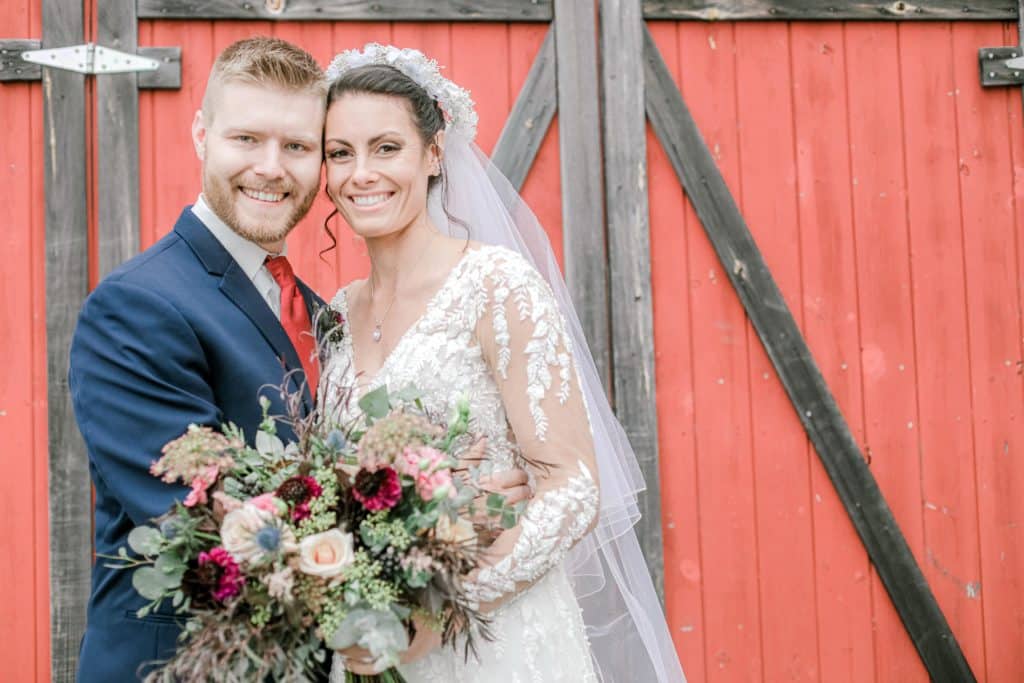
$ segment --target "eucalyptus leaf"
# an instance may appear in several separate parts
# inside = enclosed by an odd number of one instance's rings
[[[163,597],[167,589],[166,582],[166,575],[160,572],[152,566],[144,566],[135,570],[132,576],[132,584],[134,589],[144,598],[148,600],[158,600]]]
[[[391,406],[387,389],[384,385],[374,390],[367,393],[359,400],[358,405],[367,415],[375,419],[379,419],[387,416],[391,409]]]
[[[266,456],[270,456],[276,459],[284,455],[285,449],[283,442],[276,436],[260,430],[256,435],[255,445],[260,454]]]
[[[507,509],[502,513],[501,524],[504,529],[508,529],[515,526],[518,518],[514,510]]]
[[[493,516],[499,514],[503,511],[505,498],[502,494],[494,493],[490,493],[486,500],[487,512],[489,516]]]
[[[129,545],[133,551],[141,555],[149,556],[154,555],[159,553],[163,540],[163,538],[158,529],[148,526],[140,526],[135,528],[130,532],[127,540]]]
[[[154,568],[166,577],[167,588],[176,587],[180,584],[181,579],[187,568],[186,564],[176,555],[172,553],[164,553],[158,557],[155,563]]]
[[[399,391],[394,395],[394,398],[400,401],[407,402],[413,402],[421,398],[423,395],[422,391],[414,385],[410,384]]]

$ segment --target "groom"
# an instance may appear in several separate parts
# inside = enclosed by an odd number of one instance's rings
[[[164,444],[184,432],[190,423],[216,426],[232,421],[252,438],[261,419],[258,395],[273,400],[272,414],[285,413],[280,397],[263,387],[280,385],[289,371],[291,391],[316,381],[316,368],[309,360],[309,320],[318,297],[293,275],[284,255],[286,236],[312,205],[320,181],[325,88],[321,68],[307,52],[277,39],[255,38],[232,44],[217,58],[191,132],[202,167],[202,193],[193,206],[184,209],[170,234],[105,278],[85,302],[72,343],[69,379],[76,418],[87,445],[95,494],[95,550],[98,555],[116,555],[132,528],[166,512],[188,492],[183,486],[165,484],[147,471]],[[136,680],[143,664],[172,655],[182,620],[169,607],[140,619],[134,614],[145,602],[132,588],[130,571],[108,569],[101,559],[94,564],[86,630],[80,653],[78,681],[85,683]],[[305,410],[313,406],[309,389],[302,392]],[[282,424],[282,439],[291,436]]]
[[[279,395],[265,388],[280,385],[288,372],[290,391],[302,391],[304,410],[312,409],[318,366],[311,358],[310,320],[319,298],[293,274],[285,254],[285,237],[310,208],[319,187],[326,86],[320,67],[306,51],[280,40],[260,37],[236,42],[219,55],[211,72],[202,105],[192,125],[192,136],[202,167],[202,192],[193,206],[184,208],[171,233],[106,277],[84,303],[72,344],[69,379],[76,417],[87,446],[95,495],[95,550],[98,555],[116,555],[132,528],[166,512],[188,492],[183,486],[165,484],[147,471],[165,443],[181,434],[192,423],[217,427],[231,421],[252,438],[262,418],[257,396],[264,395],[272,401],[271,414],[286,413]],[[78,682],[85,683],[137,680],[150,662],[171,657],[183,620],[168,607],[140,619],[134,614],[146,602],[133,591],[130,571],[108,569],[101,560],[94,565],[86,628],[80,652]],[[519,472],[493,484],[513,501],[525,496],[525,473]],[[278,432],[286,441],[292,434],[281,424]]]

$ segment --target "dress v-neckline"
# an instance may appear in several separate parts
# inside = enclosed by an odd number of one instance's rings
[[[436,305],[438,299],[444,292],[458,280],[458,276],[472,255],[483,250],[485,245],[477,248],[468,250],[450,269],[439,288],[431,295],[423,309],[419,314],[400,336],[395,344],[379,366],[372,375],[365,371],[361,371],[358,366],[348,308],[348,286],[341,289],[340,293],[342,306],[344,342],[347,348],[351,369],[358,384],[360,378],[366,379],[363,385],[366,390],[370,389],[382,375],[384,371],[408,338],[419,327]]]

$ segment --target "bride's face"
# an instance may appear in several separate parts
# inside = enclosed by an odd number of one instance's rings
[[[439,161],[436,146],[424,144],[406,101],[398,97],[369,94],[346,94],[332,104],[328,111],[325,127],[325,146],[327,190],[338,210],[357,234],[365,238],[381,237],[404,229],[426,218],[428,178],[437,171]]]

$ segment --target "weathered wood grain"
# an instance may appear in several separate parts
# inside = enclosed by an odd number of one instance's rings
[[[850,1],[821,2],[817,0],[643,0],[644,18],[655,19],[716,21],[763,20],[924,20],[957,21],[961,20],[1010,21],[1018,17],[1018,8],[1013,0],[898,0],[867,2]]]
[[[44,102],[46,254],[46,310],[49,453],[49,539],[52,681],[74,680],[80,640],[84,630],[86,605],[90,590],[92,515],[89,477],[85,447],[74,420],[67,380],[69,346],[80,305],[88,290],[86,123],[84,75],[49,68],[42,73]],[[72,0],[43,0],[42,47],[81,44],[83,37],[82,3]]]
[[[40,40],[2,39],[0,43],[0,82],[21,81],[32,81],[41,79],[41,65],[24,61],[21,57],[22,52],[40,49]]]
[[[139,251],[139,137],[138,76],[134,73],[104,74],[96,79],[97,105],[98,161],[97,192],[98,214],[98,261],[100,278],[104,276],[125,260]],[[97,40],[100,45],[131,54],[137,51],[137,21],[135,15],[135,0],[108,0],[97,6]]]
[[[552,0],[432,0],[428,3],[421,0],[334,0],[328,3],[314,0],[138,0],[138,15],[139,19],[239,19],[363,21],[550,21],[552,17]]]
[[[521,190],[552,121],[557,109],[555,43],[554,29],[550,28],[528,74],[527,78],[495,146],[492,160],[517,190]]]
[[[605,187],[605,212],[607,221],[612,343],[613,381],[616,413],[638,458],[647,486],[639,501],[642,516],[635,528],[658,595],[664,601],[664,574],[657,416],[655,403],[654,348],[647,176],[646,124],[644,108],[643,21],[639,0],[607,0],[600,3],[601,72],[601,101],[603,116]]]
[[[649,118],[767,352],[860,537],[933,680],[950,683],[976,680],[865,461],[799,330],[694,121],[648,32],[645,37],[646,108]]]
[[[557,70],[563,228],[566,280],[603,385],[608,392],[611,386],[611,362],[607,256],[604,213],[600,118],[598,100],[595,95],[598,91],[596,19],[591,4],[572,0],[556,0],[554,21]]]
[[[138,55],[160,61],[161,65],[158,70],[141,72],[137,75],[138,81],[138,89],[143,90],[149,89],[172,90],[181,88],[181,67],[182,51],[180,47],[143,47],[138,49]]]

